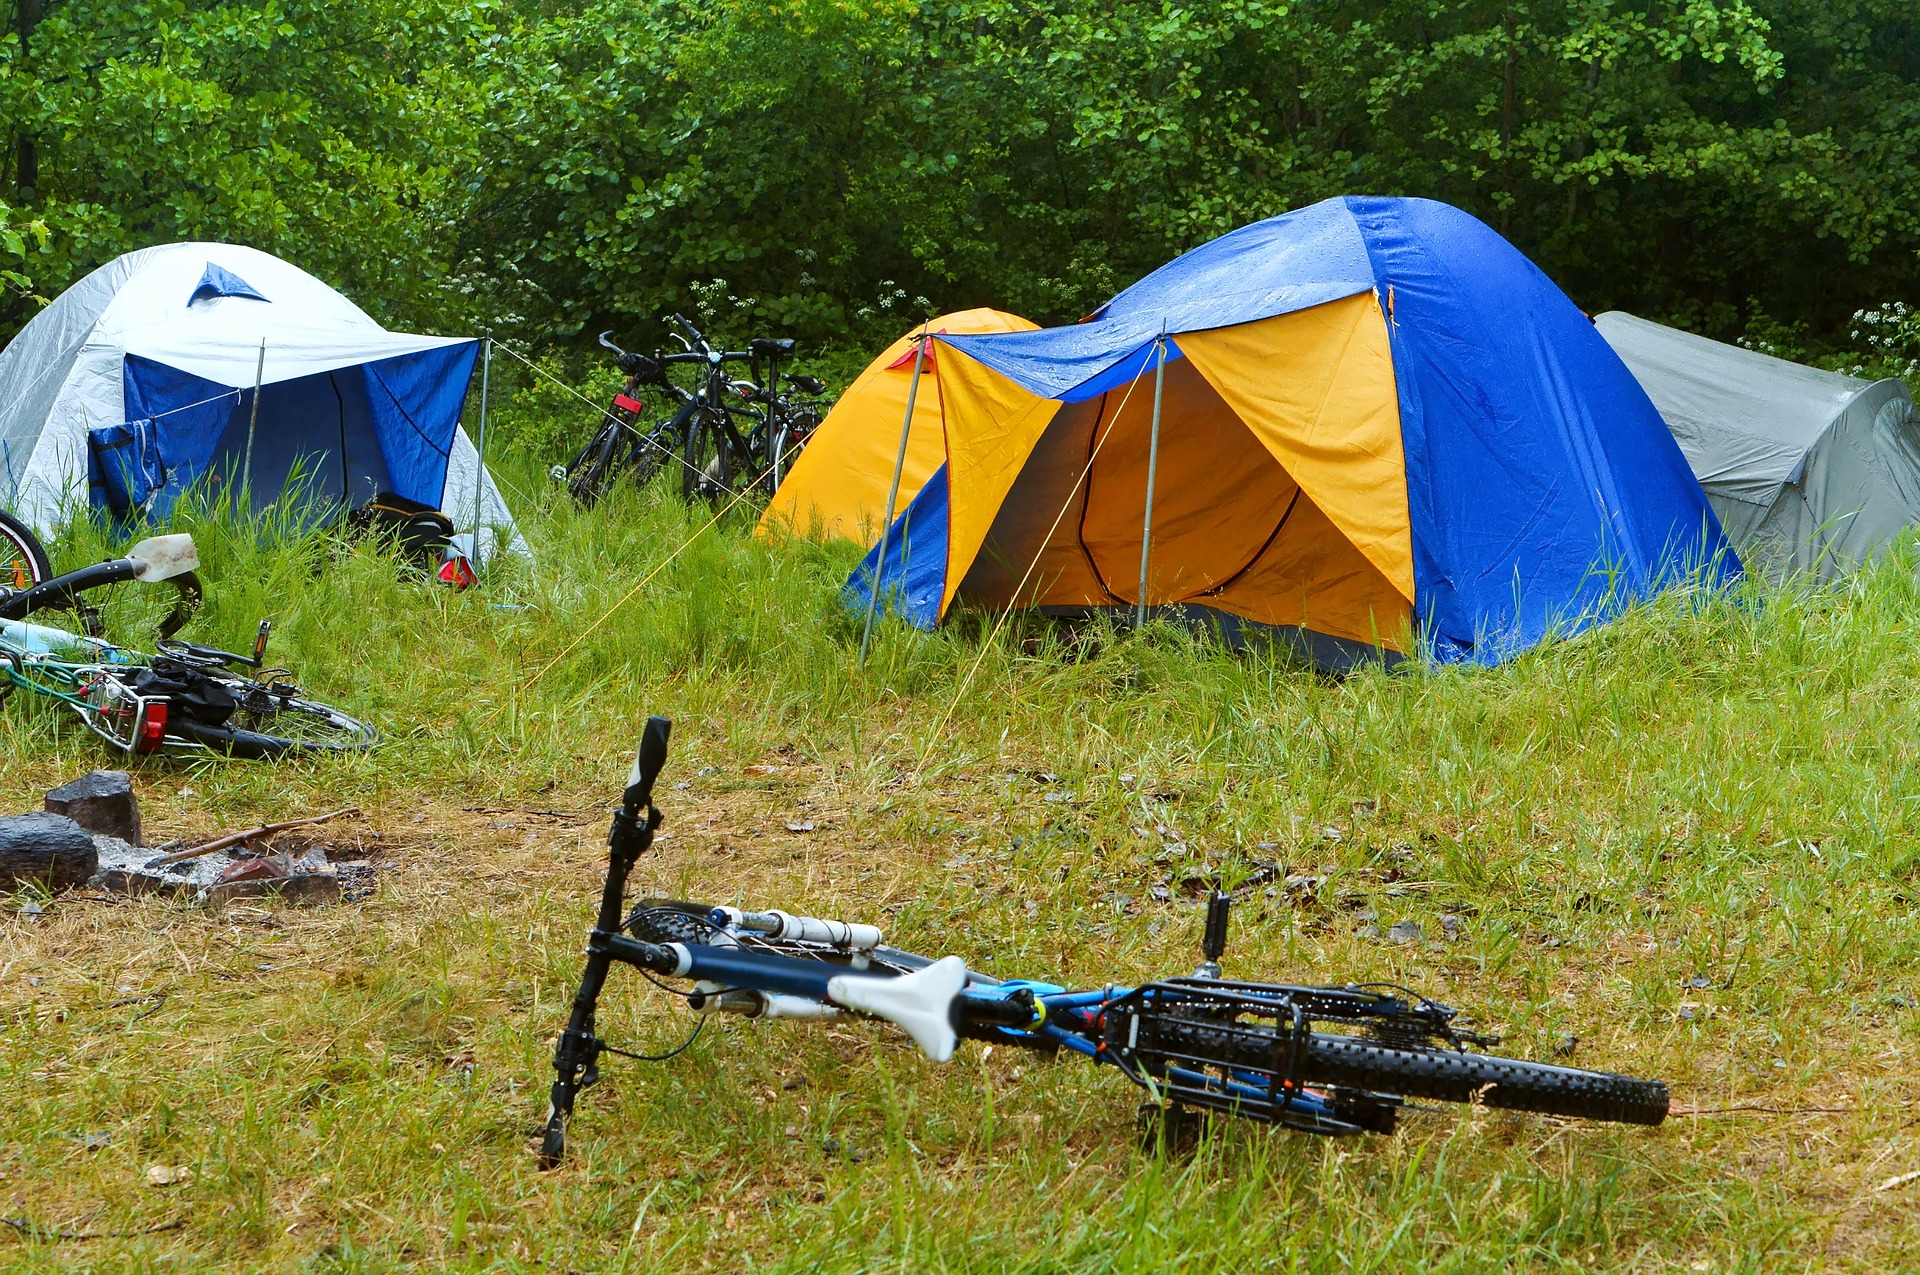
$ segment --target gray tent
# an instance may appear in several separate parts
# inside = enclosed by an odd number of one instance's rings
[[[1830,579],[1873,557],[1907,526],[1920,522],[1920,426],[1906,384],[1892,379],[1873,382],[1800,365],[1617,312],[1597,316],[1594,324],[1638,379],[1676,437],[1732,543],[1747,564],[1775,576],[1796,571]]]

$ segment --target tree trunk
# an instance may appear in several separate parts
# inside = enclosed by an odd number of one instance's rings
[[[16,147],[15,186],[17,201],[24,206],[33,204],[37,198],[37,150],[32,134],[24,128],[18,136]],[[31,54],[31,37],[43,10],[41,0],[17,0],[17,26],[23,64],[29,63]]]

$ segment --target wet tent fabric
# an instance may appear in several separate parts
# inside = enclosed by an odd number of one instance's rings
[[[939,607],[928,606],[924,587],[902,595],[906,617],[931,624],[960,596],[999,606],[1131,605],[1136,599],[1155,350],[1167,359],[1149,606],[1204,605],[1238,617],[1442,659],[1498,662],[1554,633],[1572,633],[1698,570],[1717,580],[1739,570],[1697,483],[1645,393],[1576,307],[1523,256],[1475,218],[1430,200],[1340,198],[1235,231],[1157,270],[1080,325],[1031,332],[939,338],[947,448],[945,536],[934,536],[919,509],[912,548],[920,572],[935,538],[946,561]],[[897,594],[906,565],[889,562],[878,578],[883,597]],[[848,586],[857,602],[874,578],[872,556]]]
[[[762,536],[778,530],[823,538],[851,539],[870,546],[879,540],[914,372],[915,345],[922,329],[917,327],[890,345],[862,371],[828,414],[763,513],[757,530]],[[905,508],[945,461],[945,439],[940,388],[939,350],[928,343],[904,462],[897,508]],[[1037,325],[1011,313],[982,308],[941,315],[924,325],[930,335],[1033,330]]]
[[[1874,382],[1808,367],[1615,311],[1598,315],[1594,324],[1638,379],[1675,436],[1731,539],[1750,564],[1776,575],[1797,572],[1830,579],[1868,561],[1906,528],[1920,522],[1920,427],[1907,386],[1897,379]]]
[[[249,490],[256,507],[280,497],[296,477],[298,492],[322,513],[386,490],[471,519],[477,489],[483,526],[523,550],[510,512],[459,424],[478,347],[474,340],[388,332],[339,293],[285,261],[243,246],[187,242],[132,252],[92,272],[36,316],[0,354],[0,496],[45,531],[82,501],[121,519],[164,517],[185,489]],[[249,422],[255,423],[252,478],[241,473]],[[256,376],[262,384],[256,418],[253,401]]]

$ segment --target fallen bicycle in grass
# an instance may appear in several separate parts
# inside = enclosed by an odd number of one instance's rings
[[[64,705],[89,729],[119,750],[136,754],[214,751],[245,758],[269,758],[298,753],[359,751],[377,742],[372,728],[337,709],[305,697],[286,670],[264,666],[270,621],[260,623],[251,654],[243,655],[172,638],[199,606],[198,555],[190,536],[176,533],[143,540],[122,557],[15,589],[0,587],[0,700],[19,689]],[[86,601],[87,592],[127,582],[169,585],[174,591],[173,608],[159,625],[160,639],[151,655],[117,645],[100,636],[97,612]],[[84,633],[27,621],[30,614],[73,611]]]
[[[1496,1041],[1456,1026],[1457,1011],[1405,989],[1375,985],[1317,987],[1245,982],[1221,978],[1230,899],[1216,892],[1208,908],[1201,967],[1193,974],[1139,985],[1076,990],[1040,980],[1000,980],[971,969],[956,955],[936,960],[884,946],[878,928],[772,911],[757,912],[654,900],[626,913],[626,879],[663,819],[650,797],[665,763],[670,723],[650,718],[609,838],[610,861],[581,984],[555,1054],[556,1073],[539,1160],[552,1168],[564,1154],[566,1126],[578,1091],[596,1081],[602,1052],[620,1053],[596,1033],[597,1002],[614,963],[692,984],[680,994],[697,1014],[732,1013],[759,1019],[833,1020],[866,1017],[898,1025],[933,1062],[946,1063],[962,1037],[1053,1053],[1065,1050],[1115,1067],[1148,1095],[1144,1110],[1176,1141],[1197,1113],[1214,1111],[1323,1135],[1390,1131],[1406,1099],[1424,1099],[1606,1121],[1658,1126],[1670,1105],[1665,1083],[1478,1053]]]

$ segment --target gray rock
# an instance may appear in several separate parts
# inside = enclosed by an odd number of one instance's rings
[[[116,837],[136,846],[142,844],[141,823],[137,800],[127,772],[98,770],[50,791],[45,795],[45,809],[49,812],[66,816],[90,833]]]
[[[70,818],[44,811],[12,816],[0,816],[0,885],[43,884],[47,889],[58,890],[85,883],[97,872],[98,854],[92,837]]]

